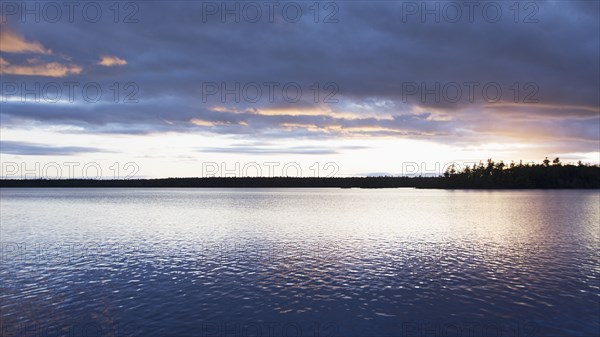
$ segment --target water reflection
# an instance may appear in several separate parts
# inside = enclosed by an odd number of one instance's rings
[[[220,336],[267,335],[405,336],[440,335],[485,336],[591,336],[600,330],[599,242],[600,197],[597,191],[447,191],[425,190],[280,190],[56,189],[1,189],[2,267],[0,271],[2,336],[21,335],[23,331],[42,331],[47,335],[102,336]]]

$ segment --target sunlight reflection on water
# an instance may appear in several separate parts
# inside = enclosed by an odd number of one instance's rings
[[[600,330],[600,220],[600,194],[596,191],[458,191],[395,189],[385,190],[277,189],[1,189],[1,214],[0,324],[3,337],[35,332],[48,335],[97,336],[256,336],[284,335],[293,336],[420,336],[424,335],[501,336],[593,336]]]

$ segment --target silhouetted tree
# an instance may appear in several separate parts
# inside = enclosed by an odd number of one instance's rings
[[[552,162],[554,166],[560,166],[561,164],[559,157],[556,157]]]

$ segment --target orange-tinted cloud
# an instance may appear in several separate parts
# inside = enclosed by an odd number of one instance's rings
[[[118,57],[114,56],[102,56],[101,60],[96,64],[108,67],[117,66],[122,66],[127,64],[127,61]]]
[[[0,32],[0,51],[8,53],[25,53],[48,54],[52,54],[52,51],[50,49],[46,49],[43,45],[38,42],[31,42],[27,41],[22,37],[4,29],[4,30]]]
[[[0,57],[0,66],[1,64],[0,73],[3,74],[14,75],[35,76],[64,77],[73,74],[77,75],[81,73],[82,69],[80,66],[71,64],[65,65],[55,62],[45,63],[42,61],[35,59],[28,60],[26,65],[14,65],[5,60]]]
[[[215,122],[207,121],[195,118],[194,118],[190,120],[191,123],[198,126],[211,127],[217,125]]]

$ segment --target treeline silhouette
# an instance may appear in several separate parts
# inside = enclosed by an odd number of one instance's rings
[[[452,164],[444,174],[443,188],[461,188],[478,189],[501,188],[536,188],[545,189],[560,188],[564,189],[573,188],[600,188],[600,167],[596,165],[587,165],[580,162],[576,165],[563,165],[558,157],[551,161],[546,157],[541,164],[530,163],[526,164],[512,162],[507,165],[502,161],[496,162],[489,158],[485,164],[481,162],[471,167],[467,166],[459,171]]]
[[[576,165],[563,165],[557,157],[553,162],[546,158],[541,164],[511,163],[507,165],[502,162],[495,162],[490,159],[485,163],[481,163],[459,169],[453,165],[441,176],[433,177],[399,177],[395,176],[320,178],[302,177],[221,177],[108,180],[76,179],[0,179],[0,187],[53,187],[74,188],[81,187],[104,188],[294,188],[399,188],[403,187],[416,188],[461,189],[600,189],[600,166],[584,164],[580,162]]]

